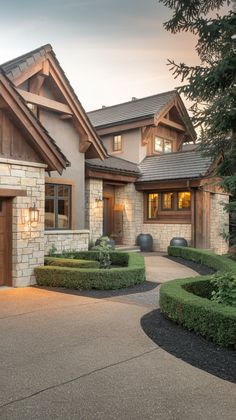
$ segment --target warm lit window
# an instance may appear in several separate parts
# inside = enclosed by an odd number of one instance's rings
[[[153,219],[157,218],[158,212],[158,194],[156,193],[152,194],[148,194],[148,219]]]
[[[114,152],[121,151],[122,149],[122,137],[121,135],[117,135],[113,137],[113,150]]]
[[[45,229],[70,229],[71,225],[71,185],[49,184],[45,184]]]
[[[163,193],[162,196],[162,206],[163,210],[172,210],[173,208],[173,204],[174,194],[170,192],[166,193]]]
[[[166,221],[176,219],[177,221],[182,220],[189,221],[191,217],[191,193],[185,191],[183,192],[154,192],[146,194],[145,204],[146,208],[145,213],[147,221],[148,220]]]
[[[154,152],[159,153],[171,153],[172,151],[172,141],[161,138],[156,136],[154,139]]]
[[[191,193],[189,192],[179,192],[178,195],[178,209],[183,210],[187,210],[191,208]]]

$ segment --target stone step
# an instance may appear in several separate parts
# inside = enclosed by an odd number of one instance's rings
[[[138,246],[122,245],[116,245],[115,248],[115,250],[119,251],[128,252],[140,252],[140,247]]]

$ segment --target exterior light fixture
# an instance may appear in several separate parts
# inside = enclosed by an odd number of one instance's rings
[[[34,204],[32,208],[31,206],[29,209],[29,222],[32,223],[38,223],[39,219],[39,211],[36,206],[34,202]]]

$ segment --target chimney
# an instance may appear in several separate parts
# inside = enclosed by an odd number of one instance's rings
[[[138,99],[136,97],[132,97],[132,101],[134,101]]]
[[[106,108],[106,106],[104,105],[102,105],[102,108]]]

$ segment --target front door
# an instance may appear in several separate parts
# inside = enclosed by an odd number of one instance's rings
[[[0,286],[7,285],[11,285],[11,241],[12,219],[11,212],[12,207],[10,199],[0,198]]]

